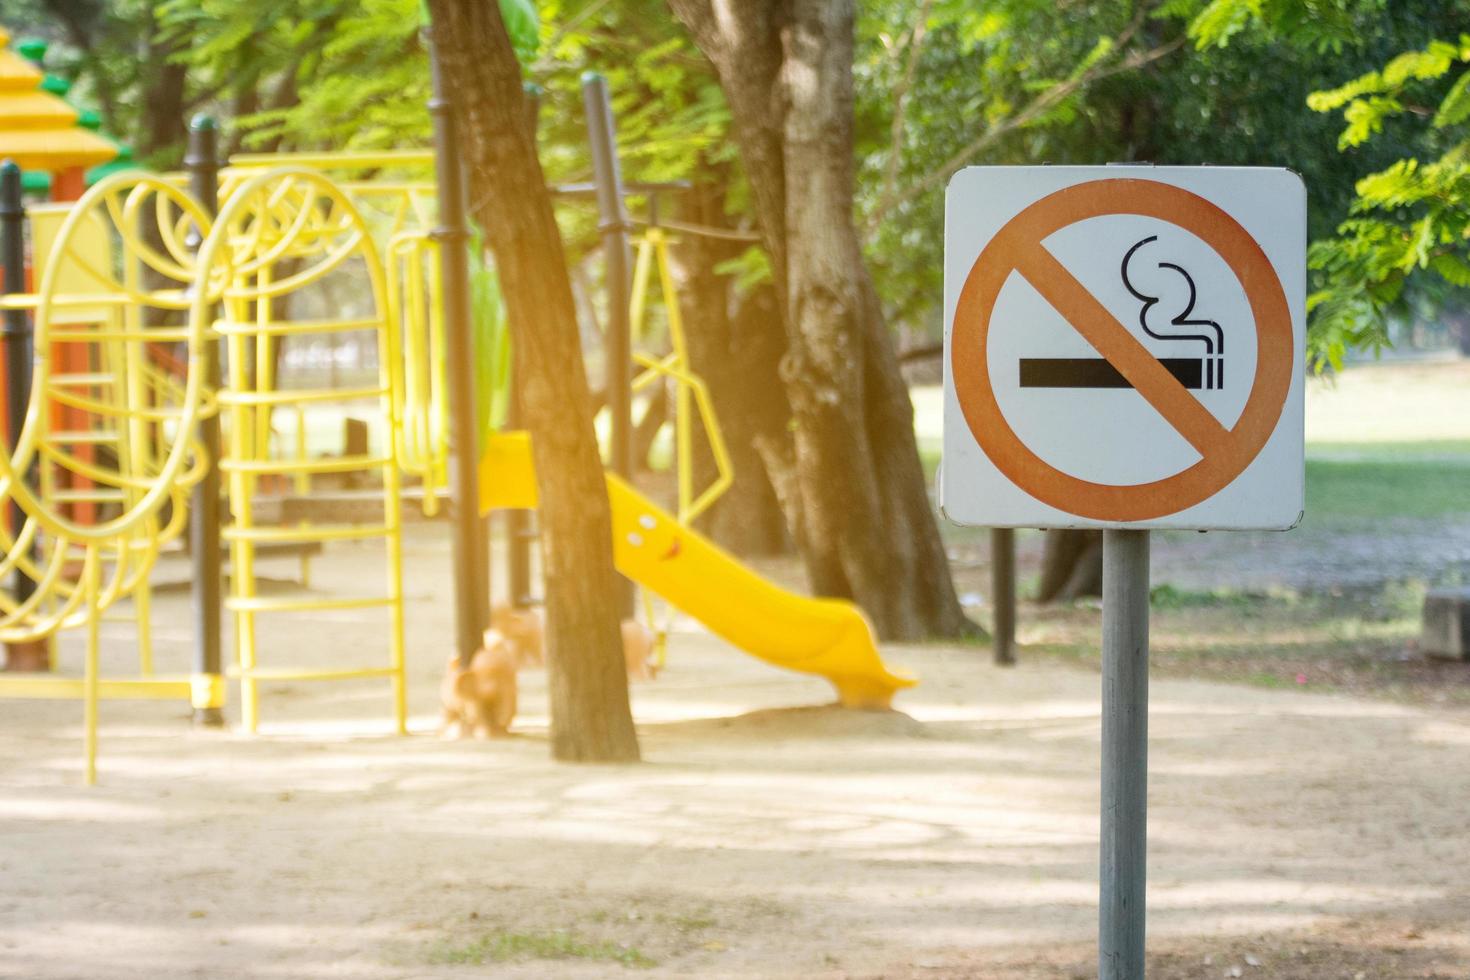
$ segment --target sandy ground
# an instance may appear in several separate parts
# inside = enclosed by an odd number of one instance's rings
[[[887,648],[886,656],[924,679],[890,715],[834,711],[826,683],[766,667],[682,623],[665,675],[633,692],[646,762],[628,767],[563,767],[547,761],[544,675],[526,672],[517,738],[495,743],[445,743],[435,738],[435,681],[449,637],[448,542],[436,528],[415,533],[408,555],[414,736],[389,736],[386,682],[275,685],[265,699],[263,737],[190,731],[182,707],[156,703],[105,704],[101,786],[80,788],[79,704],[7,701],[0,729],[0,976],[36,978],[189,977],[352,978],[662,976],[1086,977],[1091,969],[1097,886],[1098,677],[1052,665],[995,670],[983,648]],[[1162,679],[1151,688],[1150,934],[1153,977],[1470,977],[1469,713],[1295,692]],[[277,621],[264,631],[269,663],[358,663],[385,658],[381,621],[342,616]],[[158,598],[161,665],[183,667],[189,640],[186,593]],[[317,562],[315,588],[346,589],[374,566],[368,553],[345,547]],[[132,658],[130,625],[108,625],[109,659],[121,666]],[[64,667],[76,669],[77,637],[65,637]],[[464,966],[483,954],[508,960]]]

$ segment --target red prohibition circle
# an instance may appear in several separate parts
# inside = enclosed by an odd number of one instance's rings
[[[957,304],[951,339],[951,369],[956,396],[970,432],[995,466],[1019,488],[1040,501],[1069,514],[1100,521],[1141,522],[1177,513],[1216,495],[1244,471],[1270,439],[1284,407],[1295,367],[1291,313],[1280,280],[1256,240],[1225,211],[1198,195],[1169,184],[1134,178],[1115,178],[1073,185],[1034,202],[1009,221],[986,245],[968,273]],[[1223,427],[1041,244],[1048,236],[1076,222],[1104,215],[1137,215],[1169,222],[1197,236],[1222,257],[1243,287],[1255,322],[1257,345],[1256,371],[1244,409],[1232,428]],[[1067,474],[1039,457],[1014,432],[1001,411],[990,376],[987,353],[990,322],[999,293],[1012,272],[1018,272],[1069,321],[1200,454],[1201,460],[1176,474],[1148,483],[1125,485],[1096,483]]]

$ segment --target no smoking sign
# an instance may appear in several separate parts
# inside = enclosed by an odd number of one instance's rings
[[[993,526],[1235,529],[1286,529],[1300,520],[1304,491],[1305,190],[1297,176],[1279,168],[1001,167],[964,169],[950,182],[946,201],[944,457],[940,477],[940,508],[956,523]]]

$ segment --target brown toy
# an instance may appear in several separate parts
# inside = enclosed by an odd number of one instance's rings
[[[513,645],[498,630],[490,629],[484,633],[484,645],[474,655],[468,668],[461,668],[457,657],[450,657],[441,686],[441,697],[444,707],[443,736],[447,738],[479,737],[506,737],[517,709],[517,656]]]

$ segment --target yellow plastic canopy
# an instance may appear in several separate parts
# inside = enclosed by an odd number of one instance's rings
[[[8,49],[11,33],[0,27],[0,159],[11,159],[26,170],[58,171],[76,167],[89,167],[112,160],[119,149],[108,140],[77,126],[79,112],[62,99],[40,90],[43,74],[25,59]]]

